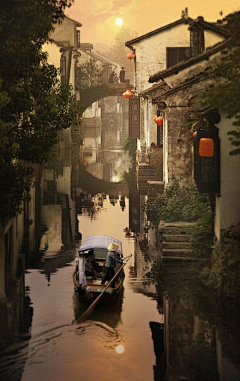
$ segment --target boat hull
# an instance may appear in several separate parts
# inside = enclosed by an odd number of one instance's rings
[[[78,294],[79,300],[80,301],[84,303],[91,303],[106,289],[106,290],[101,298],[102,302],[112,300],[114,300],[118,294],[123,285],[124,276],[119,276],[118,280],[115,280],[115,287],[114,288],[110,286],[107,289],[106,288],[109,282],[106,282],[103,286],[101,283],[101,279],[89,280],[87,280],[87,282],[86,286],[79,285],[79,283],[77,279],[77,275],[75,272],[73,275],[74,291]]]

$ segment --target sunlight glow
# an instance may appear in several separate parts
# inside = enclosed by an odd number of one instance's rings
[[[123,20],[121,18],[117,18],[115,21],[115,24],[119,26],[121,26],[123,24]]]
[[[118,354],[122,354],[125,350],[125,347],[122,345],[118,345],[115,349]]]

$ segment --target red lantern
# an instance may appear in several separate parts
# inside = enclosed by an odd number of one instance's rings
[[[155,118],[154,116],[154,119],[155,123],[159,126],[163,126],[163,122],[164,118],[161,116]]]
[[[127,58],[130,59],[131,59],[135,58],[135,54],[132,52],[131,52],[127,54]]]
[[[214,155],[214,143],[213,139],[209,138],[201,138],[199,141],[199,156],[204,157],[213,157]]]
[[[133,95],[130,89],[127,89],[126,92],[125,92],[121,95],[126,98],[128,98],[132,96]]]

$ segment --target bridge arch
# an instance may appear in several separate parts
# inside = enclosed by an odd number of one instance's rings
[[[92,104],[97,101],[103,98],[111,96],[121,96],[126,90],[127,89],[131,89],[134,87],[130,84],[130,80],[127,80],[123,83],[108,83],[98,86],[91,87],[84,89],[83,88],[80,92],[80,102],[83,108],[86,109]]]

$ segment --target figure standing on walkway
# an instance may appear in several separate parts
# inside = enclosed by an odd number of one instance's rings
[[[116,73],[114,73],[113,79],[113,83],[118,83],[119,79]]]
[[[122,67],[119,74],[121,84],[122,83],[124,83],[125,77],[125,72],[124,67]]]

